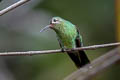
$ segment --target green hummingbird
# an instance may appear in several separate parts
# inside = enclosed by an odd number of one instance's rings
[[[56,33],[57,35],[57,36],[60,46],[61,47],[63,52],[65,51],[63,50],[70,49],[74,49],[74,48],[83,46],[82,37],[80,34],[80,31],[79,30],[75,25],[68,21],[59,17],[54,17],[50,20],[50,24],[49,25],[45,27],[41,30],[39,31],[41,32],[49,28],[53,29]],[[77,67],[78,68],[79,68],[89,63],[90,63],[90,62],[87,56],[83,50],[79,50],[81,51],[71,51],[67,52],[70,57],[73,61]]]

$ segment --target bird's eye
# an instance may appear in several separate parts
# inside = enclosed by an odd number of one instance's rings
[[[53,19],[53,22],[57,22],[58,20],[57,19]]]
[[[52,21],[56,22],[58,20],[55,19]]]
[[[52,19],[50,23],[53,24],[58,24],[59,22],[59,20],[54,18],[55,19]]]

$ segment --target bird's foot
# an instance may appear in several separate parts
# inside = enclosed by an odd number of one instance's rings
[[[65,52],[70,49],[64,48],[61,49],[62,52]]]
[[[64,52],[67,50],[64,48],[62,48],[61,51]]]

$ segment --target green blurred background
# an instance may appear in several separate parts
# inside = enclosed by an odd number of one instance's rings
[[[51,30],[48,30],[42,33],[38,32],[49,23],[49,20],[54,16],[59,16],[65,19],[70,21],[74,24],[78,26],[80,29],[81,34],[83,37],[84,46],[90,45],[107,43],[116,42],[116,37],[115,16],[115,1],[113,0],[31,0],[31,1],[2,16],[0,16],[0,50],[1,52],[10,51],[16,51],[43,50],[54,49],[58,49],[59,47],[58,41],[57,41],[55,32]],[[16,56],[12,57],[13,56],[5,57],[0,57],[0,80],[62,80],[66,77],[73,72],[77,70],[74,64],[66,54],[60,54],[59,53],[55,54],[40,55],[34,56],[24,56],[20,57]],[[94,77],[94,80],[115,80],[120,79],[120,75],[119,77],[120,72],[119,68],[120,66],[119,64],[115,64],[103,71],[98,75]],[[91,61],[107,52],[113,48],[115,48],[113,46],[112,48],[108,48],[93,50],[86,51],[87,54]],[[19,0],[3,0],[0,4],[0,8],[1,10],[6,7],[18,1]]]

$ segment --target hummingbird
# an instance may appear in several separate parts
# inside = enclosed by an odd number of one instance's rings
[[[60,17],[53,17],[50,21],[49,25],[48,25],[39,31],[42,32],[47,29],[49,28],[55,31],[56,32],[58,41],[63,52],[68,49],[73,49],[78,47],[82,47],[83,46],[82,37],[80,34],[80,31],[79,30],[75,25],[68,21]],[[90,62],[86,54],[85,55],[85,51],[81,50],[77,51],[68,51],[67,53],[69,56],[73,61],[77,67],[78,68],[80,68],[89,63],[90,63]]]

